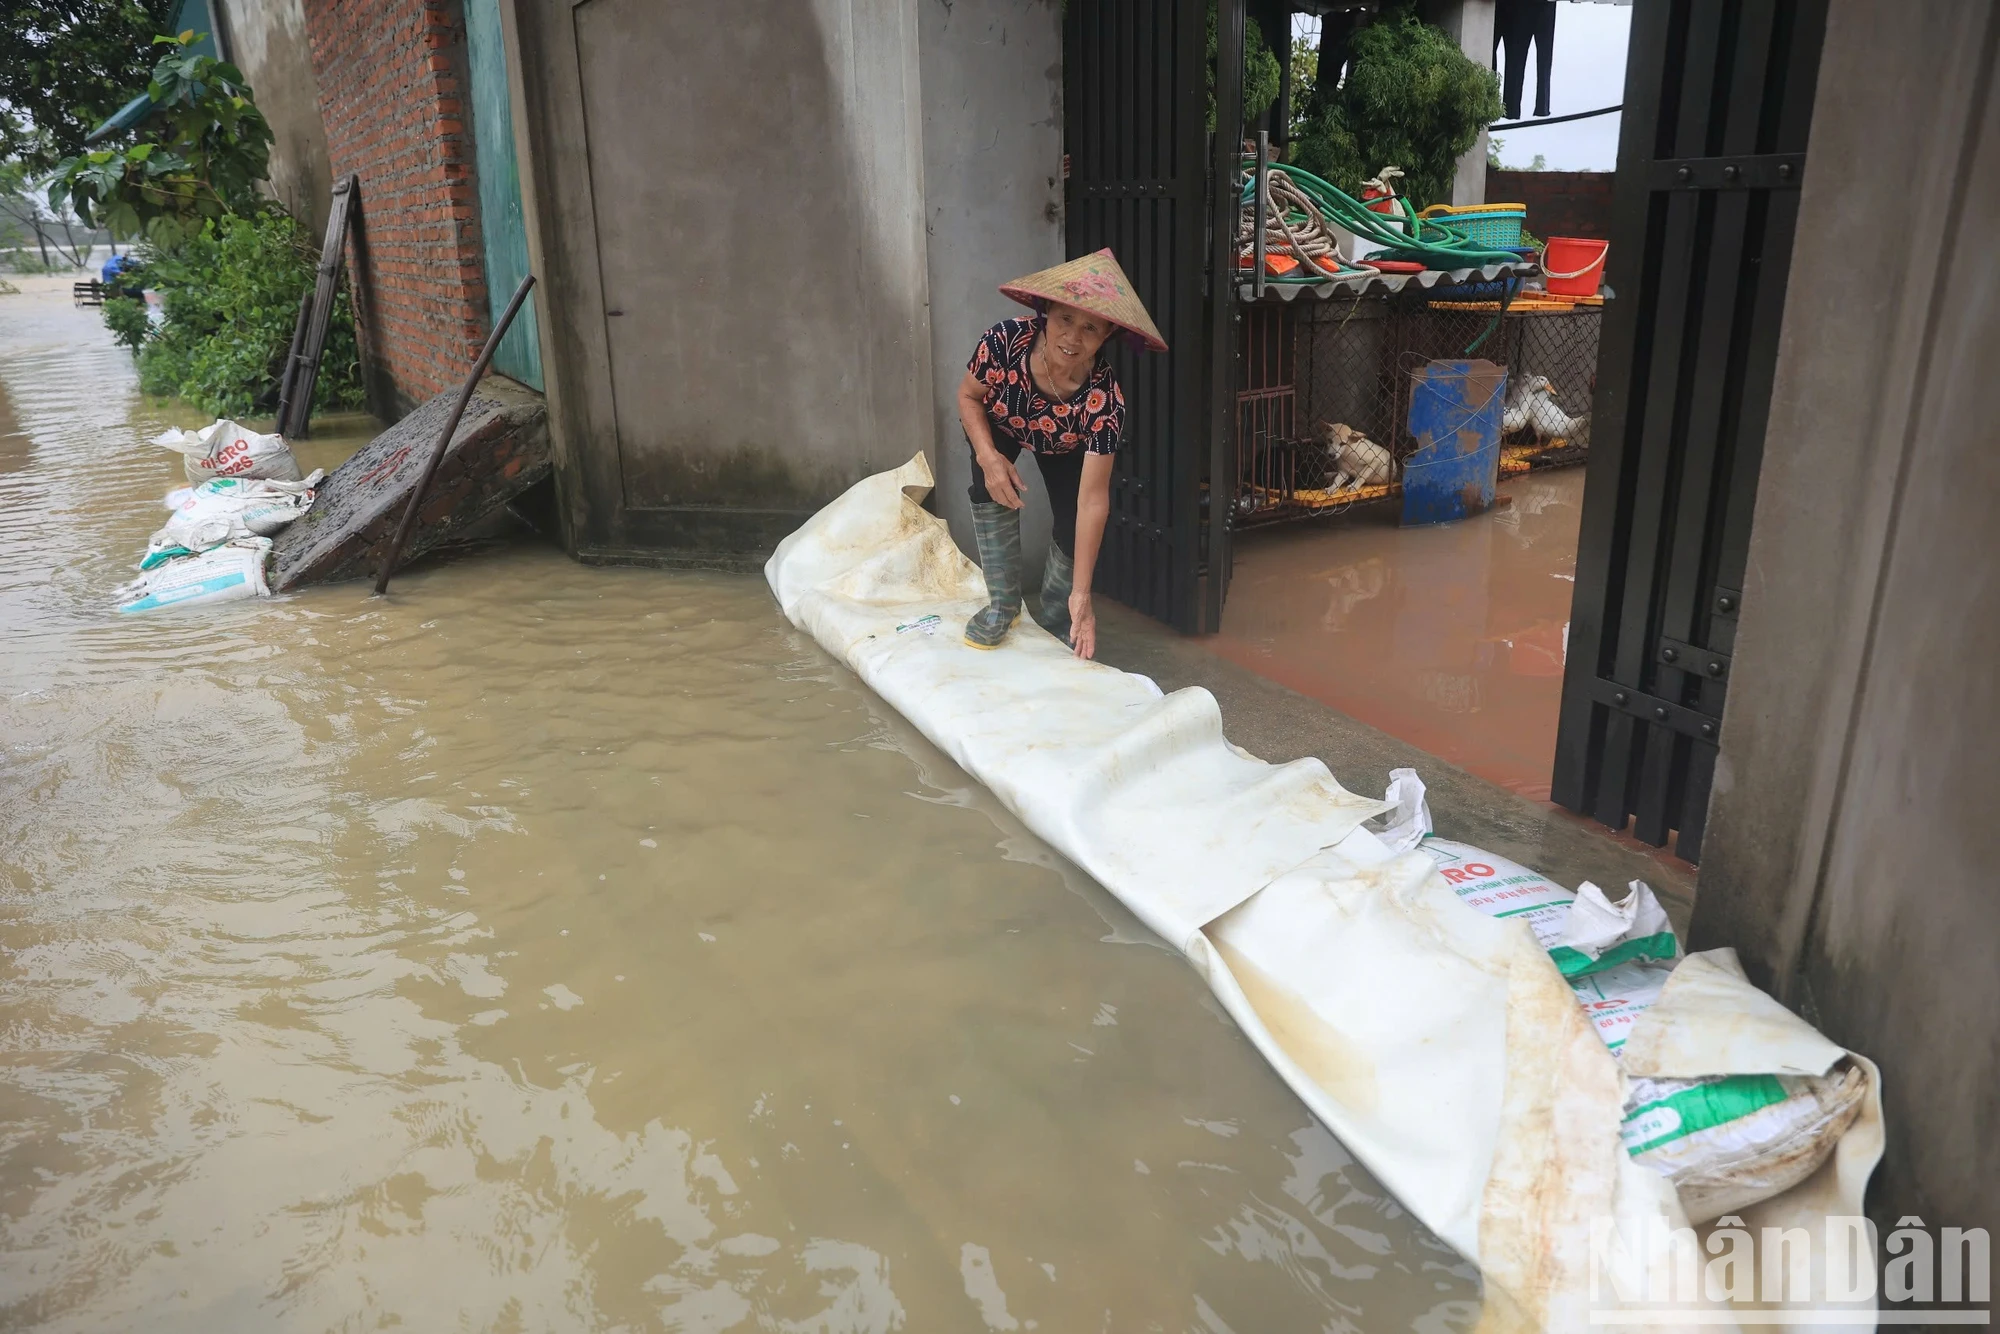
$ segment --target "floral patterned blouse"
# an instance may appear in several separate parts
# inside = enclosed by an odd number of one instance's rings
[[[1038,454],[1060,454],[1081,448],[1091,453],[1114,454],[1121,443],[1126,404],[1112,367],[1100,359],[1070,399],[1051,400],[1036,387],[1029,368],[1029,354],[1043,321],[1039,316],[1001,321],[983,334],[967,367],[985,386],[984,406],[993,430]]]

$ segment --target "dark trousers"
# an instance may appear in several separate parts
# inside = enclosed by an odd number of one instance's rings
[[[1534,116],[1544,117],[1550,114],[1550,77],[1557,9],[1556,0],[1499,0],[1495,14],[1495,46],[1505,45],[1503,88],[1504,116],[1510,120],[1520,119],[1529,47],[1534,46],[1537,58],[1538,85]]]
[[[1052,532],[1053,540],[1064,555],[1073,558],[1079,492],[1086,450],[1078,448],[1058,454],[1035,453],[1035,460],[1048,495],[1053,519]],[[968,493],[975,504],[993,502],[975,454],[971,462],[972,482]],[[1018,460],[1022,446],[995,432],[994,446],[1010,462]]]

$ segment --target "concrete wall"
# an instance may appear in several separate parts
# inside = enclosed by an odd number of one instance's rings
[[[649,0],[513,0],[511,25],[522,68],[526,192],[533,194],[531,252],[545,284],[543,351],[566,511],[578,550],[597,559],[705,559],[722,552],[749,559],[861,475],[901,462],[932,441],[916,0],[748,0],[721,7],[652,4]]]
[[[315,238],[323,235],[330,202],[331,183],[325,130],[321,117],[317,80],[311,62],[301,0],[214,0],[231,61],[242,70],[274,135],[270,159],[270,193],[292,215],[308,223]]]
[[[1467,56],[1482,67],[1493,68],[1496,0],[1424,0],[1419,9],[1420,15],[1453,37]],[[1474,143],[1458,161],[1450,203],[1461,206],[1483,203],[1486,197],[1485,176],[1487,169],[1489,134],[1483,128]]]
[[[1692,932],[1694,946],[1736,945],[1754,978],[1884,1070],[1888,1148],[1869,1206],[1879,1223],[1916,1213],[1931,1227],[2000,1224],[2000,880],[1993,872],[1992,818],[2000,793],[2000,653],[2000,466],[1991,419],[1993,360],[2000,352],[2000,265],[1988,232],[2000,206],[2000,103],[1993,91],[1997,12],[1990,6],[1831,0],[1740,623]],[[1896,163],[1897,190],[1878,190],[1880,163]],[[1867,280],[1855,280],[1855,256],[1869,256]]]
[[[993,323],[1025,311],[995,290],[1000,282],[1064,260],[1062,157],[1062,53],[1060,0],[918,0],[930,337],[935,412],[931,434],[939,483],[935,504],[964,550],[973,551],[969,503],[970,462],[954,403],[957,386],[978,335]],[[1025,518],[1024,537],[1030,567],[1038,566],[1050,533],[1046,508],[1036,505]]]

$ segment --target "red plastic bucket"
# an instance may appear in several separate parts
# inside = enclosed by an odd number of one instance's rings
[[[1540,261],[1545,275],[1545,290],[1552,294],[1587,296],[1597,294],[1608,249],[1608,241],[1590,239],[1549,237]]]

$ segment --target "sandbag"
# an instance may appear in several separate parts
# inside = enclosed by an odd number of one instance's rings
[[[217,477],[297,481],[302,477],[299,465],[282,436],[252,432],[230,420],[220,419],[196,432],[172,428],[155,438],[153,443],[184,455],[184,472],[190,481],[200,482]]]
[[[1859,1071],[1843,1060],[1823,1076],[1779,1074],[1737,1074],[1688,1079],[1629,1077],[1620,1139],[1634,1159],[1669,1178],[1692,1222],[1703,1223],[1782,1193],[1820,1168],[1859,1113],[1868,1089]],[[1573,979],[1570,983],[1608,1048],[1618,1057],[1641,1016],[1657,1003],[1674,971],[1671,966],[1641,960]]]
[[[173,606],[203,605],[270,596],[265,567],[273,543],[266,537],[243,537],[199,553],[165,561],[120,590],[120,613],[137,613]]]
[[[1858,1069],[1844,1062],[1824,1076],[1735,1074],[1693,1079],[1629,1078],[1620,1135],[1628,1154],[1672,1182],[1691,1223],[1702,1223],[1777,1195],[1806,1179],[1826,1160],[1860,1111],[1867,1087]],[[1524,920],[1565,977],[1607,1048],[1617,1057],[1638,1019],[1658,1001],[1681,951],[1664,914],[1645,883],[1635,880],[1617,904],[1587,880],[1575,894],[1529,868],[1476,848],[1424,834],[1418,843],[1463,902],[1490,917]],[[1389,796],[1411,819],[1422,804],[1421,784],[1410,771],[1396,771]]]
[[[174,512],[165,525],[152,536],[141,570],[151,570],[166,560],[201,551],[244,537],[273,535],[308,511],[325,473],[316,469],[309,477],[290,482],[265,479],[218,478],[172,492],[166,499]]]
[[[1664,911],[1643,881],[1632,881],[1624,898],[1614,904],[1600,888],[1587,880],[1575,893],[1505,858],[1447,840],[1427,835],[1418,846],[1437,863],[1441,874],[1466,903],[1493,917],[1519,917],[1526,921],[1565,977],[1577,977],[1641,958],[1672,960],[1680,952]]]
[[[1841,1062],[1827,1076],[1735,1075],[1696,1080],[1632,1079],[1620,1138],[1634,1158],[1670,1179],[1691,1222],[1700,1225],[1775,1196],[1806,1179],[1825,1162],[1862,1109],[1867,1090],[1865,1077],[1851,1062]]]

